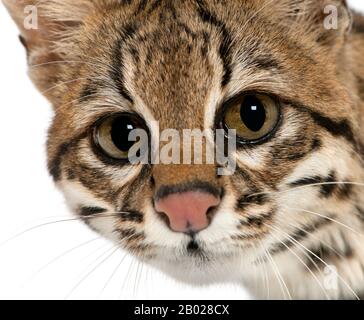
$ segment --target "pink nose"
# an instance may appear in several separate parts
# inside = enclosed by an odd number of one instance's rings
[[[208,214],[209,210],[219,205],[220,199],[211,194],[197,191],[189,191],[191,192],[175,193],[155,202],[155,206],[156,212],[163,213],[168,217],[171,229],[177,232],[187,232],[191,231],[198,232],[208,227],[209,223]]]

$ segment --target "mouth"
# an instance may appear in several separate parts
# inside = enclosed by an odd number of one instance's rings
[[[216,250],[217,248],[215,246],[211,247],[202,241],[194,237],[190,237],[192,238],[183,246],[179,252],[179,256],[177,257],[175,256],[178,260],[192,263],[193,264],[197,264],[204,263],[202,264],[217,263],[223,261],[229,260],[236,255],[234,251],[226,248],[223,250]]]
[[[207,262],[211,260],[211,258],[210,256],[195,239],[193,239],[186,245],[187,256],[196,260]]]

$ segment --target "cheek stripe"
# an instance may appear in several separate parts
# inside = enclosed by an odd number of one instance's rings
[[[144,219],[143,214],[139,212],[135,211],[130,211],[132,212],[124,212],[120,213],[121,218],[123,222],[131,222],[142,223]]]
[[[311,225],[306,226],[299,229],[292,234],[290,236],[288,240],[284,241],[280,243],[273,244],[269,251],[272,255],[278,254],[287,251],[289,247],[290,248],[296,244],[296,242],[302,243],[302,241],[309,237],[312,234],[322,228],[332,223],[333,217],[334,216],[328,216],[327,218],[323,218],[319,220],[315,223]],[[294,239],[294,241],[290,240],[290,239]]]
[[[294,189],[296,187],[310,186],[311,185],[315,186],[320,187],[320,193],[323,198],[328,198],[336,194],[340,199],[345,199],[350,198],[351,194],[353,190],[353,186],[349,184],[340,184],[337,179],[334,171],[331,171],[327,177],[315,176],[303,178],[299,180],[293,182],[288,185]],[[349,183],[349,179],[343,179]]]
[[[316,112],[315,112],[310,111],[311,115],[316,124],[317,124],[325,129],[329,132],[334,136],[341,136],[343,137],[350,142],[354,144],[355,144],[356,140],[355,140],[353,131],[347,120],[343,120],[339,122],[337,122]]]
[[[240,209],[244,209],[247,205],[251,204],[262,205],[266,204],[269,200],[268,195],[262,192],[261,194],[249,195],[245,195],[241,197],[238,199],[236,207]]]
[[[336,261],[344,259],[349,259],[353,257],[354,253],[352,249],[347,242],[343,239],[344,246],[341,249],[338,245],[335,248],[326,246],[327,245],[321,244],[318,248],[310,249],[307,253],[309,257],[307,260],[307,267],[311,269],[318,267],[322,269],[325,268],[326,264],[332,264]]]
[[[79,214],[84,217],[90,217],[98,214],[105,213],[107,210],[103,208],[97,207],[83,207],[79,209]]]
[[[60,179],[61,173],[61,166],[63,158],[67,153],[83,139],[87,136],[88,132],[85,132],[78,136],[77,136],[69,141],[64,143],[59,146],[57,151],[56,154],[53,159],[49,162],[48,167],[49,172],[56,182]]]
[[[361,154],[364,150],[364,146],[355,136],[352,128],[348,120],[346,119],[340,121],[336,121],[332,119],[303,105],[296,103],[296,108],[309,114],[314,121],[317,125],[323,128],[330,133],[335,137],[341,137],[345,138],[348,142],[352,143],[357,151]]]

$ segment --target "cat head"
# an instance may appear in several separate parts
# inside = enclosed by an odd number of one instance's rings
[[[265,259],[267,251],[278,256],[285,253],[289,244],[286,235],[294,235],[302,228],[301,238],[309,237],[308,231],[323,228],[331,222],[328,218],[352,208],[347,199],[357,197],[357,190],[346,185],[336,185],[335,181],[356,181],[361,171],[358,153],[360,149],[356,134],[358,114],[354,85],[355,81],[351,69],[347,39],[350,35],[350,13],[344,1],[309,0],[297,1],[279,0],[223,1],[115,0],[69,1],[3,0],[20,28],[22,41],[27,50],[30,76],[54,107],[55,115],[48,137],[49,170],[73,211],[93,229],[116,242],[136,256],[185,281],[208,282],[242,277],[237,266],[246,266],[247,274],[253,264]],[[128,133],[135,128],[144,130],[149,142],[160,137],[159,133],[169,129],[181,134],[184,129],[213,130],[204,138],[203,146],[214,143],[214,130],[236,129],[236,150],[228,155],[237,162],[231,175],[218,175],[218,163],[130,163],[124,154],[134,145],[127,138]],[[232,138],[226,134],[224,141]]]

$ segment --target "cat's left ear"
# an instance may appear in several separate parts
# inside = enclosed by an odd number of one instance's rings
[[[325,44],[325,43],[329,44],[341,37],[342,38],[346,36],[351,30],[352,24],[352,14],[349,8],[346,0],[319,0],[321,3],[321,7],[323,11],[323,24],[321,30],[321,34],[318,40]]]
[[[94,8],[95,0],[50,0],[46,1],[32,0],[3,0],[4,5],[9,11],[20,31],[20,38],[27,51],[30,77],[41,92],[56,106],[59,102],[62,94],[56,85],[59,80],[62,73],[62,62],[66,60],[72,60],[72,57],[66,56],[72,52],[69,50],[72,39],[80,28],[85,18]]]
[[[307,34],[311,34],[317,42],[325,46],[331,46],[329,47],[340,45],[350,31],[352,24],[352,15],[346,0],[283,0],[289,9],[289,16],[297,22],[296,27]]]

